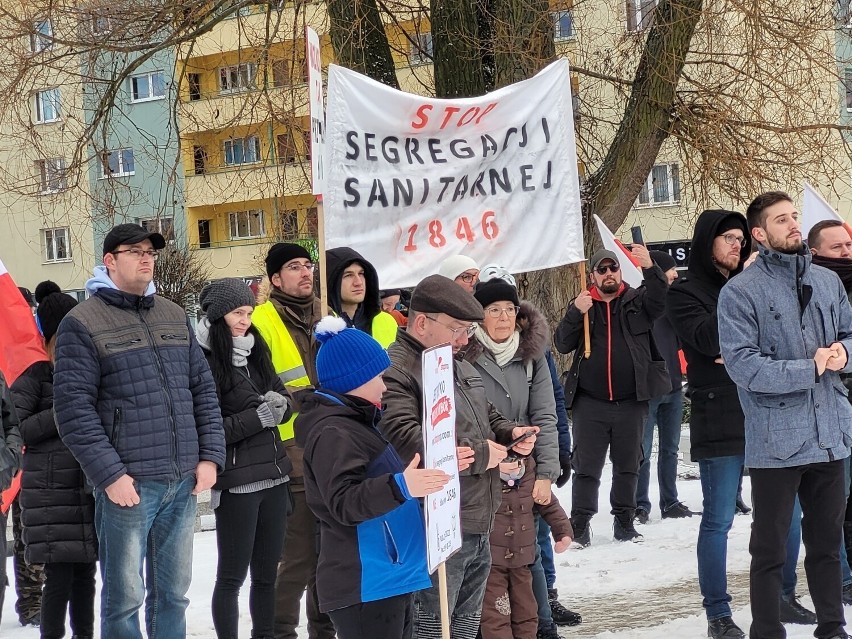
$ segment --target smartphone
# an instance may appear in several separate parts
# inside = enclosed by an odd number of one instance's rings
[[[529,438],[531,436],[535,434],[535,432],[530,430],[526,432],[514,440],[506,446],[507,450],[513,448],[513,447]]]
[[[632,240],[633,244],[637,244],[644,245],[644,241],[643,240],[641,227],[637,226],[633,226],[631,229]]]

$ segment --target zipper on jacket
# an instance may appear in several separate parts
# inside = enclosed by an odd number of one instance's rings
[[[141,338],[137,338],[129,340],[123,342],[115,343],[109,343],[105,344],[106,348],[111,349],[124,347],[143,342]]]
[[[121,407],[116,407],[114,411],[114,416],[113,427],[110,439],[111,444],[115,449],[117,440],[121,418]]]
[[[612,319],[609,300],[606,302],[607,314],[607,376],[609,395],[609,400],[613,402],[614,398],[612,380],[612,344],[611,325]]]
[[[178,334],[161,334],[161,338],[164,340],[174,340],[187,341],[187,336]]]
[[[383,526],[385,537],[386,550],[390,559],[393,564],[400,564],[399,551],[388,522],[384,519]]]

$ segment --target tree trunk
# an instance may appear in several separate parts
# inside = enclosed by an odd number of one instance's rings
[[[554,31],[548,0],[492,0],[493,22],[493,43],[496,89],[531,77],[552,61],[556,57],[553,38]]]
[[[477,96],[485,93],[478,19],[475,3],[470,0],[431,0],[431,16],[435,87],[436,97],[449,98]]]
[[[394,88],[399,88],[395,67],[387,37],[376,0],[328,0],[327,9],[330,20],[330,33],[333,47],[338,64],[358,72]]]

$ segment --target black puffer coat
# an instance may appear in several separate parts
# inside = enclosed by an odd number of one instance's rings
[[[219,398],[226,444],[226,457],[225,470],[219,473],[215,486],[215,490],[223,490],[264,480],[285,478],[293,469],[277,428],[264,428],[256,411],[262,401],[261,395],[269,390],[279,392],[292,402],[289,394],[277,376],[266,378],[250,361],[247,367],[231,366],[231,375],[227,384],[216,388]],[[289,408],[282,421],[289,419],[291,412]],[[209,350],[203,349],[209,361],[211,356]]]
[[[19,499],[22,509],[23,539],[25,546],[25,557],[28,563],[80,562],[85,563],[96,561],[98,549],[94,520],[94,500],[80,465],[59,437],[53,414],[53,371],[49,362],[42,361],[31,365],[11,386],[12,397],[20,420],[20,430],[26,449],[23,461],[22,487]]]

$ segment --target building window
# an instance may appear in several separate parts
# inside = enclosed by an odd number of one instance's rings
[[[318,238],[318,210],[315,206],[306,210],[302,235],[311,238]]]
[[[230,240],[261,238],[265,235],[264,220],[263,210],[249,210],[229,213]]]
[[[108,34],[112,31],[112,27],[109,15],[96,13],[91,16],[91,30],[93,35],[104,35]]]
[[[63,190],[67,188],[66,166],[64,159],[58,158],[46,159],[36,161],[36,168],[39,178],[39,193],[55,193]]]
[[[133,149],[118,149],[120,150],[108,151],[101,154],[102,162],[102,177],[106,178],[113,177],[119,177],[133,175],[135,172]]]
[[[571,10],[564,10],[553,13],[554,29],[554,39],[558,41],[563,40],[569,40],[575,37],[573,25],[573,18]]]
[[[627,28],[628,32],[639,32],[649,27],[652,23],[654,10],[658,4],[660,0],[626,0]]]
[[[219,68],[219,84],[221,93],[229,93],[242,91],[255,88],[256,70],[256,63],[245,63],[237,65],[224,67]]]
[[[296,162],[297,154],[294,138],[288,133],[277,135],[277,144],[278,162],[281,164],[292,164]]]
[[[201,146],[193,146],[193,166],[195,175],[200,175],[205,174],[208,157],[205,148]]]
[[[30,35],[30,48],[31,52],[36,53],[49,49],[53,45],[52,32],[52,25],[49,19],[33,22],[33,31]]]
[[[45,262],[53,262],[66,261],[71,259],[70,237],[69,227],[59,228],[43,229],[42,234],[44,250],[44,258]]]
[[[167,241],[174,239],[173,217],[156,217],[158,218],[140,219],[139,218],[138,223],[147,232],[156,232],[161,234]]]
[[[261,157],[260,144],[258,136],[249,136],[245,138],[230,139],[224,141],[224,157],[226,165],[235,165],[253,163],[259,162]]]
[[[192,101],[196,101],[201,99],[201,78],[199,73],[188,73],[187,77],[189,100]]]
[[[416,33],[411,43],[409,56],[410,64],[415,65],[427,64],[432,61],[433,51],[432,32]]]
[[[678,203],[680,199],[679,167],[677,163],[655,165],[643,186],[638,198],[638,206],[664,206]]]
[[[280,232],[282,241],[298,239],[299,235],[299,226],[298,211],[294,209],[289,209],[281,212],[280,219]]]
[[[163,71],[154,71],[131,76],[129,80],[130,84],[132,102],[141,102],[165,98],[165,84]]]
[[[311,131],[304,131],[302,135],[303,136],[304,150],[304,157],[306,161],[311,161],[312,138]]]
[[[211,240],[210,223],[210,219],[199,219],[197,225],[198,229],[199,243],[199,248],[210,248],[212,243]]]
[[[846,69],[844,76],[845,100],[847,112],[852,112],[852,69]]]
[[[45,123],[58,121],[61,115],[60,110],[60,91],[58,87],[36,92],[34,96],[35,108],[36,123]]]

